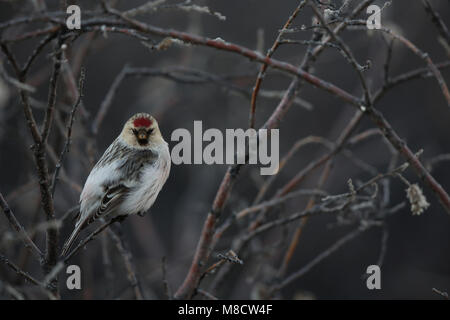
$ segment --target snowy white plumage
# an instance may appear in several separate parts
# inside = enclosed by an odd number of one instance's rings
[[[148,114],[140,113],[135,115],[127,121],[121,133],[105,152],[92,170],[87,179],[80,197],[80,215],[75,225],[75,229],[63,247],[62,255],[65,255],[81,230],[89,223],[100,218],[107,220],[132,214],[144,214],[152,206],[169,175],[171,162],[168,145],[162,137],[156,120]]]

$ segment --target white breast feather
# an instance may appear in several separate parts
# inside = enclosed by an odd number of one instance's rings
[[[139,212],[145,213],[152,206],[168,177],[170,170],[170,155],[167,143],[165,143],[158,150],[159,157],[155,162],[144,167],[141,177],[140,183],[130,195],[125,200],[121,206],[121,211],[125,212],[128,214],[135,214]]]

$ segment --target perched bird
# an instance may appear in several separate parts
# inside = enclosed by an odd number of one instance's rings
[[[139,113],[130,118],[125,124],[120,134],[108,148],[91,171],[86,181],[80,197],[80,211],[74,230],[64,245],[62,252],[63,257],[67,252],[82,229],[95,220],[100,219],[107,221],[111,219],[120,218],[133,214],[143,215],[152,206],[168,177],[170,170],[171,160],[168,145],[163,138],[159,129],[157,121],[150,115],[145,113]]]

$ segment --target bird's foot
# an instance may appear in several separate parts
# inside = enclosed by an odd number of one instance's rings
[[[144,217],[146,213],[147,212],[139,212],[137,213],[140,217]]]

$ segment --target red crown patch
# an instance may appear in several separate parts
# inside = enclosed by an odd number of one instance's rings
[[[151,127],[149,126],[153,123],[152,122],[150,119],[143,117],[142,117],[134,120],[133,123],[135,127]]]

